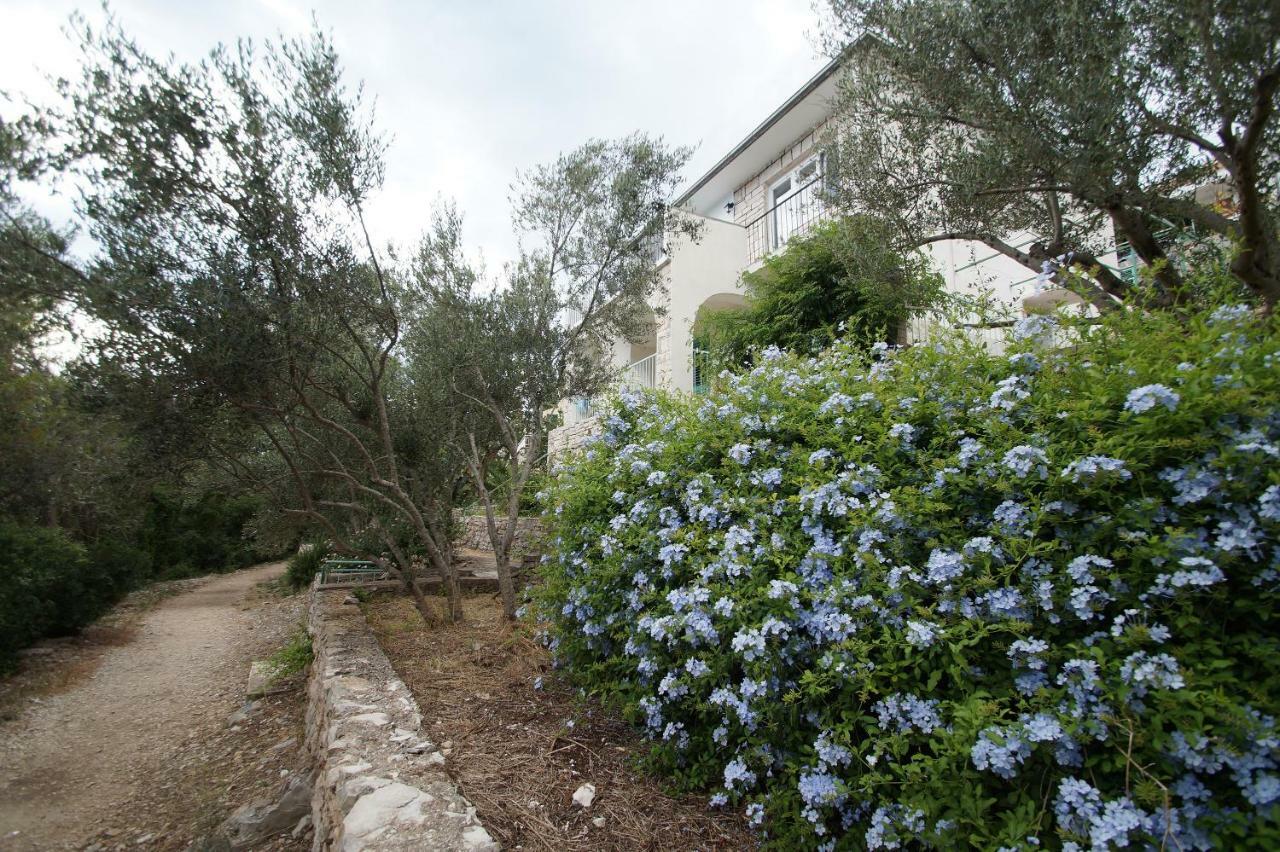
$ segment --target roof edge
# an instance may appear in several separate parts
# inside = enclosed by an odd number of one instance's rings
[[[840,55],[830,61],[798,90],[776,109],[758,126],[753,130],[736,146],[673,202],[675,206],[682,206],[717,174],[747,149],[793,108],[816,89],[839,68],[845,56]]]

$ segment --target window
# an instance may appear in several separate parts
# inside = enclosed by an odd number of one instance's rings
[[[771,189],[771,248],[777,249],[793,236],[806,232],[821,213],[821,187],[818,182],[822,174],[823,159],[821,155],[815,155],[774,183]]]

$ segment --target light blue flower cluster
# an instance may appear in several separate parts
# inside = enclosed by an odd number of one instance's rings
[[[1181,396],[1162,384],[1152,384],[1133,389],[1128,393],[1124,407],[1126,411],[1134,413],[1143,413],[1149,411],[1159,405],[1170,411],[1176,411]]]
[[[891,728],[903,733],[917,731],[927,734],[944,727],[939,709],[940,703],[938,699],[922,699],[914,694],[894,693],[878,701],[873,708],[879,720],[880,727],[887,729]]]

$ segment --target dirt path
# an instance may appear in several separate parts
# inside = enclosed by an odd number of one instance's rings
[[[236,770],[260,753],[235,738],[251,725],[228,722],[228,715],[242,706],[247,662],[282,646],[301,618],[301,598],[272,598],[255,587],[283,572],[283,563],[272,563],[209,579],[197,588],[168,599],[140,617],[132,642],[106,650],[89,675],[56,694],[27,700],[17,718],[0,723],[0,850],[80,848],[95,842],[102,848],[181,848],[231,805],[239,804],[257,786]],[[273,728],[264,732],[267,737],[281,733]]]

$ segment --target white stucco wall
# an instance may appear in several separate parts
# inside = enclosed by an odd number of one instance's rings
[[[742,295],[741,272],[746,264],[747,253],[746,230],[740,226],[714,219],[700,219],[705,227],[697,244],[683,239],[670,247],[670,260],[666,268],[667,282],[666,316],[659,323],[659,385],[666,388],[693,391],[693,340],[692,329],[699,307],[710,298],[719,294]]]

